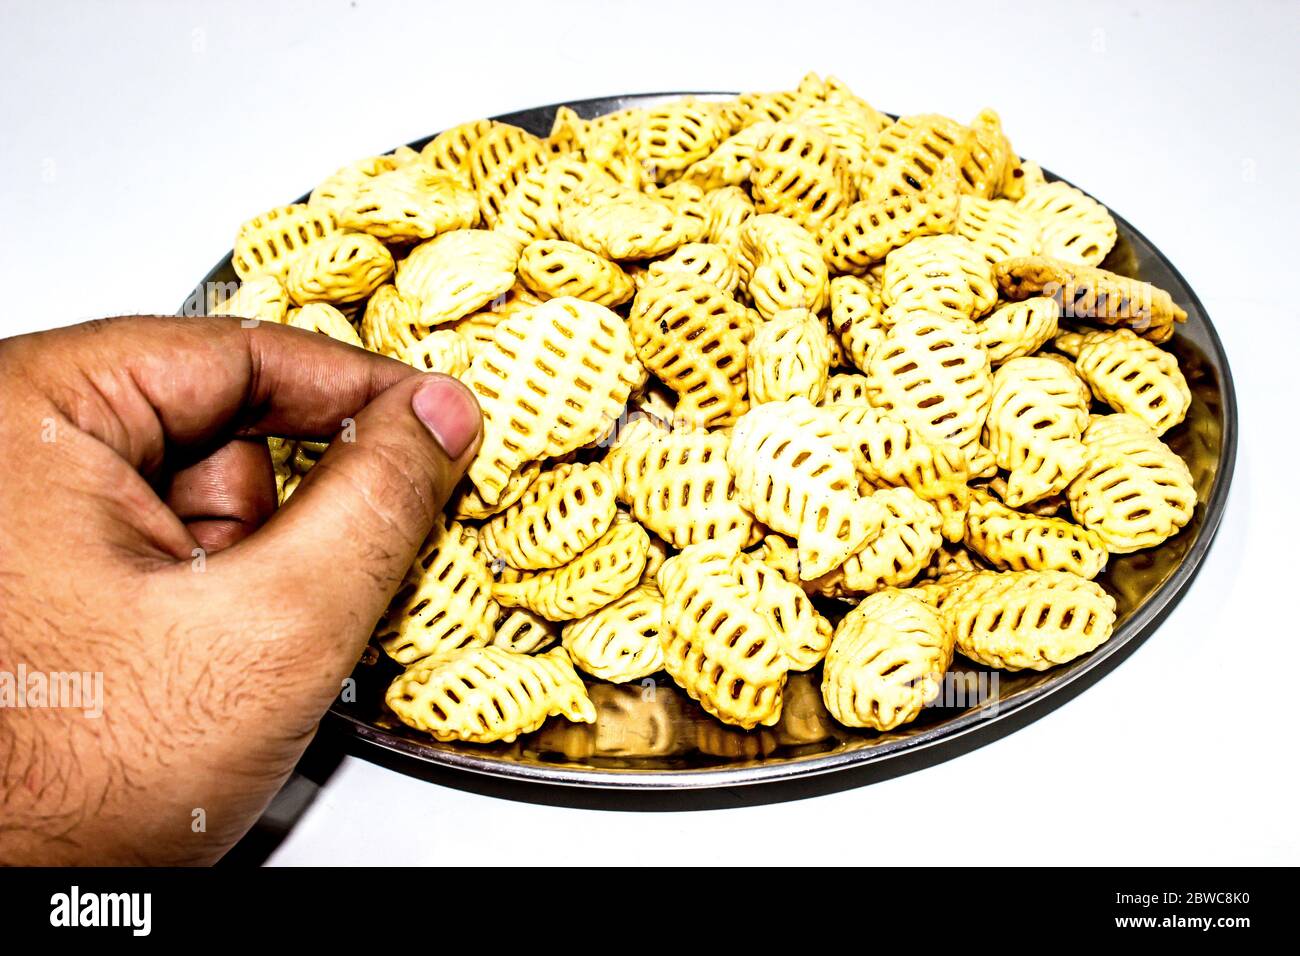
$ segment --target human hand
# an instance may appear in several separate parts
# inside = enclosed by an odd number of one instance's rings
[[[0,695],[0,796],[0,863],[181,863],[213,862],[248,829],[286,778],[348,674],[479,442],[480,418],[474,398],[458,382],[297,329],[225,319],[128,317],[0,341],[0,449],[4,462],[0,475],[0,681],[16,672],[102,674],[102,709],[17,706]],[[275,509],[275,481],[264,436],[328,439],[349,420],[348,441],[336,440],[280,511]]]

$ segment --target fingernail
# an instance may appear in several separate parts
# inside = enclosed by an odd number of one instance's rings
[[[416,415],[428,428],[450,459],[458,459],[469,447],[478,433],[480,425],[480,412],[477,403],[467,388],[452,378],[440,375],[431,375],[414,393],[412,399],[412,408]]]

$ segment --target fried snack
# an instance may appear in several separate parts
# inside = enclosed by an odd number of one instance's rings
[[[743,189],[733,186],[713,190],[706,193],[702,201],[708,216],[704,238],[709,242],[727,249],[734,261],[739,262],[742,226],[755,212],[753,202]]]
[[[589,185],[614,185],[618,182],[605,168],[578,156],[567,155],[527,170],[503,201],[493,230],[510,235],[523,245],[539,239],[559,238],[560,208],[574,195]]]
[[[485,645],[491,641],[499,611],[491,599],[492,577],[473,530],[453,520],[444,520],[440,515],[405,580],[375,632],[378,643],[388,656],[403,664],[465,648]]]
[[[902,319],[891,328],[884,342],[872,352],[866,373],[869,403],[912,426],[927,442],[953,444],[966,454],[972,476],[985,473],[992,461],[979,443],[992,395],[992,373],[974,325],[964,320],[953,321],[921,313]]]
[[[486,522],[480,530],[481,547],[488,556],[503,559],[512,569],[539,570],[559,567],[570,562],[606,533],[613,521],[616,505],[613,477],[602,464],[561,464],[541,475],[515,503]]]
[[[417,306],[417,323],[427,328],[452,322],[481,308],[509,291],[514,284],[520,249],[513,239],[503,234],[487,230],[467,229],[443,234],[416,247],[397,267],[395,285],[398,291]]]
[[[815,579],[843,563],[855,550],[881,530],[884,508],[870,497],[858,495],[853,445],[835,416],[799,398],[756,406],[735,425],[725,459],[735,478],[737,491],[746,510],[772,529],[797,539],[802,578]]]
[[[529,288],[544,298],[571,296],[607,306],[619,305],[631,298],[634,292],[633,281],[619,266],[573,243],[561,240],[539,240],[525,247],[518,261],[519,279]]]
[[[393,274],[394,266],[392,255],[380,241],[369,235],[352,233],[330,235],[311,243],[292,261],[285,284],[292,301],[299,305],[315,302],[341,303],[358,301],[367,297]]]
[[[983,436],[999,467],[1009,471],[1005,501],[1011,506],[1020,506],[1060,492],[1083,470],[1087,453],[1080,438],[1088,422],[1090,398],[1086,385],[1067,361],[1053,355],[1014,358],[1001,366],[993,377],[993,392]]]
[[[728,137],[706,156],[696,161],[684,170],[680,180],[695,184],[706,190],[719,190],[726,187],[739,187],[747,183],[753,173],[753,158],[758,149],[779,126],[775,121],[761,121],[752,124]]]
[[[925,706],[940,694],[944,674],[953,659],[953,641],[938,611],[904,591],[890,589],[869,596],[839,623],[826,660],[822,683],[823,700],[832,716],[843,725],[886,731],[914,720]]]
[[[491,504],[485,502],[470,480],[465,479],[450,499],[447,508],[449,514],[458,520],[482,520],[499,513],[515,503],[540,476],[542,465],[541,461],[531,461],[522,465],[511,473],[502,490],[498,501]]]
[[[536,137],[522,129],[505,123],[493,122],[488,130],[476,139],[471,147],[466,161],[468,165],[483,221],[490,228],[498,221],[505,198],[530,170],[545,163],[549,155],[543,143]]]
[[[402,351],[397,357],[421,371],[434,372],[459,378],[468,370],[470,359],[467,342],[463,336],[451,329],[439,329],[431,332]]]
[[[646,677],[664,668],[664,657],[660,634],[664,600],[655,583],[636,586],[622,597],[589,615],[565,625],[562,634],[563,645],[579,668],[597,678],[614,683],[624,683]]]
[[[1156,546],[1174,534],[1191,520],[1198,498],[1188,466],[1142,420],[1124,413],[1093,417],[1083,436],[1087,464],[1066,490],[1073,516],[1082,526],[1096,532],[1111,553],[1121,554]]]
[[[259,321],[281,323],[285,321],[289,304],[288,294],[280,280],[272,275],[256,275],[244,280],[235,292],[223,301],[213,302],[208,311],[211,316],[232,316]]]
[[[747,379],[751,404],[755,404],[801,397],[813,403],[819,402],[825,393],[831,360],[831,340],[825,325],[816,315],[805,309],[792,309],[778,314],[759,327],[749,345],[747,355]]]
[[[1017,209],[1032,216],[1039,224],[1039,243],[1042,255],[1066,262],[1086,266],[1098,266],[1105,258],[1117,240],[1116,224],[1105,207],[1066,182],[1057,181],[1043,184],[1016,202]],[[1026,256],[1034,253],[1019,253]]]
[[[677,394],[676,418],[696,427],[729,425],[747,410],[747,348],[755,323],[749,311],[712,283],[688,273],[671,272],[647,282],[636,295],[627,323],[639,360]]]
[[[819,404],[823,407],[843,405],[848,406],[867,406],[868,381],[865,375],[856,373],[836,373],[828,377],[827,387],[823,397]]]
[[[983,199],[973,196],[963,196],[953,233],[968,240],[991,264],[1006,258],[1037,255],[1041,247],[1039,218],[1007,199]]]
[[[664,599],[661,627],[665,671],[705,710],[723,722],[748,729],[776,724],[781,715],[782,691],[789,667],[779,634],[774,630],[771,619],[754,607],[750,593],[727,567],[696,560],[699,551],[709,552],[709,544],[689,547],[665,562],[659,572],[658,585]]]
[[[1131,414],[1143,421],[1159,435],[1183,421],[1191,403],[1190,391],[1176,359],[1172,354],[1139,337],[1128,328],[1113,331],[1071,332],[1058,335],[1054,343],[1058,349],[1074,358],[1076,368],[1097,399],[1105,402],[1118,412]]]
[[[779,214],[797,222],[814,235],[828,219],[845,210],[856,198],[856,188],[846,163],[827,136],[815,126],[794,122],[778,124],[758,143],[753,155],[750,185],[757,212]]]
[[[1058,330],[1060,307],[1055,299],[1048,297],[1037,297],[1001,306],[979,323],[978,330],[980,341],[988,353],[991,366],[997,366],[1013,358],[1031,355],[1054,337]]]
[[[463,380],[477,398],[483,417],[482,446],[467,472],[487,505],[497,503],[513,471],[532,460],[566,454],[602,436],[617,419],[641,371],[624,321],[606,307],[568,297],[553,299],[509,318],[496,327],[491,345],[476,353]]]
[[[473,188],[474,182],[470,158],[475,146],[495,125],[492,120],[480,119],[462,124],[440,133],[422,148],[419,155],[422,162],[430,169],[450,175],[463,185]]]
[[[881,532],[853,554],[838,568],[814,582],[816,592],[831,598],[870,593],[889,587],[905,586],[913,581],[927,566],[943,540],[940,531],[943,519],[937,507],[905,486],[877,491],[871,497],[885,508],[885,516]]]
[[[729,294],[734,293],[740,278],[735,259],[727,247],[718,244],[694,242],[682,245],[669,256],[651,263],[645,273],[647,282],[672,272],[684,272],[716,286]]]
[[[845,96],[839,96],[800,112],[796,119],[799,124],[814,127],[827,137],[845,165],[856,194],[856,187],[871,151],[879,140],[880,133],[892,121],[864,101],[849,94]]]
[[[886,256],[882,292],[891,325],[906,315],[917,313],[956,319],[974,319],[988,312],[997,301],[997,291],[990,266],[978,249],[967,240],[949,234],[917,238]]]
[[[872,352],[884,342],[888,330],[868,282],[855,276],[839,276],[830,281],[831,325],[843,349],[845,357],[860,371],[868,366]]]
[[[562,237],[608,259],[616,261],[659,257],[687,242],[701,239],[693,224],[679,216],[672,200],[655,197],[623,185],[591,184],[575,193],[560,209],[560,232]]]
[[[940,608],[958,651],[978,664],[1008,670],[1043,670],[1069,661],[1098,647],[1111,636],[1115,620],[1115,601],[1097,584],[1065,571],[1020,571],[1016,572],[976,572],[957,579],[940,601]]]
[[[286,325],[326,335],[337,340],[359,348],[364,347],[361,338],[346,317],[336,308],[328,304],[316,302],[288,311],[285,320]]]
[[[414,163],[364,180],[358,184],[350,199],[338,212],[338,223],[343,228],[367,233],[385,241],[404,241],[427,240],[441,233],[475,226],[479,219],[479,204],[475,192],[449,174],[431,172],[424,164]]]
[[[236,273],[242,281],[261,274],[273,276],[283,282],[287,280],[290,268],[307,248],[340,233],[334,214],[327,208],[302,204],[294,204],[273,209],[244,223],[239,227],[234,243],[232,262]]]
[[[560,629],[556,624],[524,608],[514,608],[498,617],[490,645],[521,654],[533,654],[550,646],[560,637]]]
[[[1186,312],[1176,305],[1168,293],[1146,282],[1117,275],[1098,268],[1077,265],[1042,256],[1003,260],[995,265],[994,271],[1000,289],[1007,298],[1018,300],[1042,294],[1056,299],[1066,318],[1111,326],[1129,327],[1148,341],[1160,344],[1172,337],[1174,324],[1186,321]]]
[[[552,621],[563,621],[583,617],[616,600],[637,584],[644,568],[649,545],[648,535],[637,523],[615,523],[600,539],[573,560],[557,568],[528,573],[506,568],[492,587],[492,598],[504,607],[524,607]]]
[[[985,492],[975,491],[967,515],[965,545],[994,567],[1003,570],[1054,570],[1067,571],[1089,580],[1095,578],[1104,568],[1109,555],[1099,535],[1062,518],[1037,516],[1010,509]]]
[[[349,206],[359,192],[370,180],[411,164],[419,160],[419,155],[404,146],[390,154],[366,158],[343,166],[316,186],[308,200],[308,205],[323,213],[332,214],[335,219]]]
[[[418,304],[401,294],[392,283],[387,283],[378,288],[367,301],[360,324],[359,333],[365,348],[399,359],[407,348],[421,340],[426,328],[418,320]]]
[[[649,108],[644,111],[635,132],[635,155],[644,176],[651,182],[670,183],[695,162],[709,155],[732,132],[718,104],[688,99]]]
[[[620,473],[618,498],[628,505],[636,519],[675,549],[706,541],[725,543],[737,551],[751,543],[754,533],[753,517],[743,507],[725,456],[731,440],[725,432],[696,429],[661,431],[641,422],[639,434],[630,435],[611,457]]]
[[[742,284],[758,312],[767,320],[788,309],[803,308],[819,314],[825,307],[829,297],[829,277],[825,261],[813,235],[793,220],[773,214],[760,214],[748,218],[742,226],[738,261]]]
[[[562,646],[535,657],[514,653],[499,647],[469,648],[425,660],[407,669],[390,685],[385,703],[405,723],[442,741],[459,740],[475,743],[509,742],[540,727],[549,716],[562,716],[573,722],[594,723],[597,713]]]
[[[969,500],[969,466],[964,451],[951,443],[927,441],[918,431],[902,421],[865,405],[828,405],[826,410],[836,416],[857,451],[856,465],[863,480],[874,488],[906,487],[938,509],[941,517],[941,533],[949,541],[961,541],[964,531],[965,514]]]
[[[893,196],[925,192],[930,188],[946,162],[951,162],[958,174],[958,187],[961,192],[983,198],[994,198],[1003,181],[1011,154],[1000,142],[991,150],[989,138],[949,118],[934,113],[901,118],[883,129],[863,168],[860,188],[862,199],[879,203]]]

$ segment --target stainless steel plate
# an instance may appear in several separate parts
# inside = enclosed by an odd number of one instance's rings
[[[826,713],[819,694],[820,670],[791,677],[781,720],[776,727],[747,732],[725,726],[705,714],[664,675],[630,686],[589,683],[599,717],[594,725],[577,725],[557,718],[514,743],[485,746],[438,742],[401,725],[383,705],[383,692],[398,668],[384,658],[356,667],[357,701],[336,703],[331,712],[337,728],[361,741],[418,761],[516,780],[587,787],[648,789],[725,787],[795,778],[884,761],[925,748],[970,749],[970,738],[1000,736],[1013,713],[1032,720],[1066,698],[1065,688],[1098,679],[1154,629],[1190,584],[1207,552],[1224,511],[1235,458],[1237,435],[1236,401],[1227,359],[1202,304],[1167,259],[1118,214],[1119,242],[1103,266],[1122,274],[1139,277],[1169,291],[1189,317],[1169,346],[1178,357],[1194,398],[1186,420],[1164,438],[1189,463],[1200,499],[1192,523],[1158,549],[1114,558],[1100,581],[1117,600],[1120,618],[1113,638],[1091,654],[1044,673],[994,673],[958,658],[953,668],[986,692],[975,706],[928,708],[915,723],[887,734],[840,727]],[[732,94],[662,93],[604,97],[568,103],[585,118],[686,95],[715,96]],[[495,117],[542,135],[548,134],[558,103]],[[235,278],[229,255],[215,267],[203,282],[228,282]],[[431,136],[410,145],[420,148]]]

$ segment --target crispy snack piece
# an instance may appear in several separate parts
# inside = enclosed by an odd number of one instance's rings
[[[492,598],[505,607],[524,607],[552,621],[570,620],[583,617],[616,600],[637,584],[643,571],[649,546],[648,535],[637,523],[615,523],[603,536],[570,562],[557,568],[528,573],[505,568],[492,589]]]
[[[343,228],[367,233],[387,242],[429,239],[441,233],[473,227],[479,221],[479,204],[475,192],[450,174],[432,172],[425,164],[413,163],[361,181],[338,215],[339,225]]]
[[[959,213],[953,231],[955,235],[968,239],[991,264],[1006,258],[1037,255],[1041,246],[1041,223],[1033,213],[1006,199],[983,199],[973,196],[964,196],[961,200]]]
[[[858,183],[871,151],[879,140],[880,134],[892,121],[859,98],[849,93],[842,95],[837,93],[830,96],[827,101],[800,112],[796,119],[798,123],[814,127],[827,137],[847,168],[856,196]]]
[[[497,503],[513,471],[532,460],[563,455],[585,445],[604,434],[617,419],[641,373],[625,322],[606,307],[568,297],[553,299],[509,318],[495,328],[492,344],[475,354],[463,380],[478,400],[484,418],[481,449],[469,468],[469,475],[487,505]]]
[[[323,334],[342,342],[360,348],[364,347],[359,335],[343,313],[333,306],[326,303],[315,302],[289,311],[284,322],[289,326]]]
[[[1191,403],[1190,391],[1176,359],[1172,354],[1139,337],[1128,328],[1113,331],[1071,332],[1056,336],[1056,347],[1074,358],[1077,370],[1090,387],[1093,395],[1117,411],[1135,415],[1160,435],[1184,420]]]
[[[375,633],[380,646],[391,658],[403,664],[465,648],[486,645],[492,638],[499,608],[491,600],[492,578],[473,530],[453,520],[445,520],[440,517]]]
[[[468,370],[470,358],[466,338],[455,331],[450,329],[437,329],[426,335],[418,341],[403,349],[398,357],[421,371],[434,372],[459,378]]]
[[[819,404],[823,407],[842,405],[857,406],[867,406],[868,381],[865,375],[851,372],[830,375],[824,396]]]
[[[914,720],[925,706],[938,696],[953,654],[953,641],[938,611],[904,591],[890,589],[869,596],[839,623],[827,657],[822,682],[822,697],[831,715],[844,725],[886,731]]]
[[[845,357],[859,370],[866,370],[873,351],[884,342],[887,334],[887,327],[876,296],[866,280],[853,276],[839,276],[830,281],[831,325],[842,346]]]
[[[556,568],[573,560],[607,532],[617,511],[613,476],[602,464],[561,464],[541,475],[515,503],[486,522],[480,530],[481,546],[486,554],[503,560],[512,568],[526,570]]]
[[[237,290],[225,300],[211,303],[208,314],[215,316],[233,316],[282,324],[286,320],[289,303],[288,293],[279,279],[272,275],[256,275],[242,281]]]
[[[1031,355],[1054,337],[1058,330],[1060,307],[1054,298],[1047,297],[1035,297],[1001,306],[979,323],[978,330],[980,341],[988,352],[990,363],[995,366],[1017,357]]]
[[[489,128],[473,142],[466,160],[472,179],[483,221],[489,227],[494,226],[500,216],[506,197],[530,170],[546,163],[549,153],[541,140],[521,128],[494,121]]]
[[[744,507],[766,526],[797,539],[803,579],[814,579],[842,564],[847,557],[880,531],[885,509],[869,496],[858,495],[853,445],[836,417],[800,398],[753,407],[735,426],[726,460],[735,477],[737,490]]]
[[[704,541],[723,542],[738,551],[752,542],[755,521],[743,506],[725,457],[731,440],[725,432],[690,429],[663,431],[638,423],[641,432],[630,436],[611,457],[620,472],[619,498],[629,506],[634,517],[675,549]]]
[[[510,474],[497,502],[490,504],[485,502],[471,481],[464,479],[450,499],[447,508],[448,513],[458,520],[482,520],[499,513],[515,503],[540,476],[542,465],[541,461],[531,461],[522,465]]]
[[[426,328],[418,320],[418,304],[401,294],[392,283],[386,283],[378,288],[367,301],[360,324],[359,333],[365,348],[399,359],[406,349],[420,340],[423,336]]]
[[[594,677],[614,683],[624,683],[646,677],[664,668],[664,655],[660,636],[663,610],[663,598],[654,582],[636,586],[621,598],[585,617],[568,623],[563,627],[562,642],[577,666]]]
[[[366,158],[343,166],[316,186],[310,195],[307,204],[321,212],[328,212],[336,218],[349,206],[359,192],[370,180],[414,163],[421,157],[404,146],[390,154]]]
[[[312,243],[293,259],[285,284],[293,303],[302,305],[312,302],[345,303],[358,301],[367,297],[393,274],[394,264],[392,256],[384,245],[372,236],[352,233],[331,235]]]
[[[740,278],[735,258],[726,246],[709,242],[696,242],[682,245],[669,256],[650,263],[645,274],[646,281],[674,272],[684,272],[715,285],[728,294],[734,293]]]
[[[714,284],[686,272],[670,272],[648,282],[636,295],[627,324],[640,361],[679,396],[675,414],[678,419],[696,427],[729,425],[748,409],[746,365],[748,344],[752,338],[755,323],[750,312]]]
[[[554,623],[524,608],[515,608],[506,613],[502,613],[495,624],[495,632],[490,645],[521,654],[533,654],[554,644],[560,637],[560,628]]]
[[[1084,266],[1042,256],[1003,260],[995,265],[994,271],[999,286],[1006,297],[1018,300],[1042,294],[1055,298],[1064,317],[1103,325],[1128,327],[1147,340],[1159,344],[1172,337],[1174,324],[1186,321],[1186,312],[1176,305],[1168,293],[1146,282],[1121,276],[1098,268]]]
[[[618,265],[571,242],[547,239],[533,242],[524,248],[518,262],[519,278],[529,288],[544,298],[571,296],[607,306],[619,305],[631,298],[634,292],[633,281]]]
[[[974,319],[988,312],[997,301],[997,291],[989,263],[972,243],[958,236],[938,235],[918,238],[889,253],[885,262],[882,292],[884,302],[888,309],[888,324],[894,324],[905,315],[917,313],[956,319]]]
[[[604,167],[575,155],[566,155],[541,165],[534,166],[524,173],[502,202],[494,230],[509,234],[523,246],[535,240],[560,238],[560,208],[573,196],[589,185],[614,185],[618,182]]]
[[[754,204],[747,193],[738,187],[731,186],[707,191],[702,201],[708,217],[704,237],[708,242],[726,248],[735,262],[739,262],[742,227],[747,220],[755,214]]]
[[[397,267],[395,283],[397,290],[417,307],[417,322],[425,328],[449,323],[470,314],[508,292],[515,283],[520,250],[514,239],[501,233],[487,230],[469,229],[446,233],[416,247]]]
[[[562,237],[610,260],[646,259],[662,256],[686,242],[700,239],[699,224],[678,215],[679,211],[671,199],[653,196],[623,185],[591,184],[576,192],[560,209],[560,232]]]
[[[879,202],[893,196],[927,191],[946,162],[951,162],[958,172],[958,188],[962,193],[993,199],[1000,189],[1013,155],[1002,137],[975,130],[939,114],[923,114],[903,118],[884,128],[863,169],[861,188],[862,199]]]
[[[1117,226],[1105,207],[1066,182],[1057,181],[1041,185],[1016,202],[1017,209],[1033,217],[1039,225],[1039,243],[1043,255],[1067,262],[1087,266],[1100,265],[1117,241]],[[1026,256],[1034,253],[1019,253]]]
[[[781,715],[782,693],[790,663],[770,617],[755,607],[750,592],[727,567],[698,559],[712,552],[708,544],[692,546],[664,562],[657,581],[664,598],[661,635],[665,671],[703,708],[721,721],[748,729],[776,724]]]
[[[731,133],[730,124],[717,104],[687,98],[679,101],[649,108],[643,112],[635,134],[635,155],[647,180],[659,183],[671,182],[694,163],[705,158]]]
[[[326,208],[302,204],[274,208],[240,225],[235,239],[232,260],[237,275],[245,280],[258,275],[271,275],[282,281],[286,280],[293,263],[308,247],[340,233],[333,211]]]
[[[844,160],[827,135],[815,126],[793,122],[776,125],[757,145],[752,158],[751,191],[758,214],[776,213],[796,221],[815,235],[828,219],[845,210],[856,198],[856,185]]]
[[[759,148],[778,127],[775,121],[761,121],[752,124],[728,137],[706,156],[696,161],[684,170],[681,180],[697,185],[706,190],[717,190],[727,187],[740,187],[747,183],[753,173],[753,158]]]
[[[466,649],[427,659],[409,668],[393,682],[386,695],[386,704],[403,722],[442,741],[459,740],[475,743],[509,742],[540,727],[549,716],[562,716],[573,722],[595,723],[596,711],[562,646],[537,656],[518,654],[496,646]]]
[[[1141,420],[1131,415],[1121,413],[1093,417],[1082,437],[1088,463],[1066,490],[1075,520],[1098,534],[1110,552],[1120,554],[1156,546],[1170,537],[1190,521],[1197,503],[1197,495],[1188,466]]]
[[[749,344],[747,356],[747,373],[750,401],[755,404],[801,397],[813,403],[819,402],[825,393],[831,361],[831,339],[824,323],[813,313],[805,309],[792,309],[778,314],[760,326]]]
[[[738,263],[742,284],[758,312],[767,320],[788,309],[803,308],[819,314],[825,307],[829,296],[829,278],[826,263],[812,234],[795,221],[772,213],[749,217],[742,226]]]
[[[927,566],[942,542],[941,532],[942,516],[937,507],[906,487],[879,490],[872,497],[886,509],[881,533],[855,552],[838,568],[814,582],[816,592],[831,598],[870,593],[889,587],[905,586],[913,581]]]
[[[1045,670],[1092,651],[1111,637],[1115,620],[1115,602],[1099,585],[1066,571],[1021,571],[1017,572],[974,572],[957,579],[940,599],[940,609],[960,653],[979,664],[1007,670]]]
[[[965,545],[994,567],[1003,570],[1053,570],[1068,571],[1085,579],[1093,579],[1105,568],[1109,554],[1099,535],[1062,518],[1037,516],[1008,508],[987,493],[976,491],[967,514]]]
[[[461,124],[441,133],[423,147],[419,155],[422,162],[431,169],[449,174],[464,185],[473,188],[474,182],[470,158],[476,143],[495,127],[493,121],[481,119]]]
[[[985,442],[992,451],[999,467],[1009,471],[1005,499],[1008,505],[1019,506],[1059,493],[1084,469],[1087,452],[1080,438],[1087,425],[1090,400],[1087,387],[1068,362],[1057,356],[1032,356],[1013,359],[1001,366],[993,377],[993,392],[984,433]]]
[[[966,320],[955,321],[922,313],[902,319],[891,328],[885,341],[872,352],[866,371],[869,402],[875,407],[905,421],[929,442],[954,444],[967,455],[972,476],[988,472],[991,460],[979,443],[992,395],[992,373],[974,325]]]

